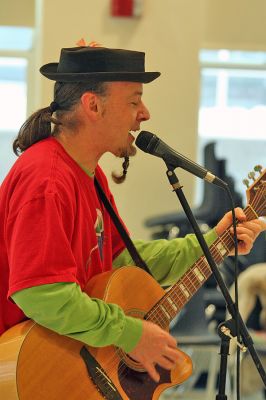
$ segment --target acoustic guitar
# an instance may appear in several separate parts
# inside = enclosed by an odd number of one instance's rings
[[[138,363],[132,359],[120,349],[114,346],[94,348],[40,326],[29,319],[13,327],[4,333],[0,339],[0,399],[7,400],[134,400],[157,400],[165,389],[183,383],[192,373],[192,362],[189,356],[179,349],[179,359],[173,371],[169,371],[159,367],[160,381],[155,383]],[[107,302],[115,303],[122,307],[127,315],[152,321],[168,331],[170,322],[203,284],[212,273],[203,255],[189,269],[176,284],[166,291],[146,272],[136,267],[124,267],[114,271],[98,275],[90,280],[85,292],[90,296],[100,298]],[[266,168],[257,180],[253,175],[254,182],[247,191],[248,205],[244,211],[248,220],[266,215]],[[220,263],[235,245],[228,228],[209,248],[216,263]]]

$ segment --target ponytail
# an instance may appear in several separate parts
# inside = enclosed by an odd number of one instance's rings
[[[35,143],[52,135],[51,128],[51,123],[60,124],[56,119],[52,117],[52,113],[55,111],[52,106],[53,102],[51,106],[43,108],[37,111],[28,118],[21,127],[17,136],[13,143],[13,149],[14,153],[18,156],[28,148]]]
[[[100,96],[106,96],[107,92],[107,82],[91,81],[89,82],[74,82],[72,83],[56,82],[54,89],[54,97],[56,100],[51,103],[49,107],[42,108],[30,116],[21,127],[17,136],[13,143],[13,151],[17,156],[35,143],[51,136],[56,136],[60,131],[60,125],[71,126],[75,126],[78,122],[75,116],[72,112],[78,104],[83,93],[89,91],[95,93]],[[53,118],[53,113],[56,112],[56,118]],[[55,125],[52,132],[51,124]]]

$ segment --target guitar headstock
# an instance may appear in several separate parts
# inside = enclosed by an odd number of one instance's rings
[[[248,174],[248,178],[254,182],[249,186],[250,183],[248,179],[243,180],[243,182],[247,187],[246,193],[247,197],[248,204],[252,206],[252,207],[259,216],[266,216],[266,169],[262,169],[262,166],[259,165],[255,166],[253,171]],[[255,176],[259,173],[258,177]]]

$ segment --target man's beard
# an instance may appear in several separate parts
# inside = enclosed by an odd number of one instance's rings
[[[119,184],[123,183],[126,179],[127,172],[129,167],[129,157],[134,157],[137,151],[135,147],[131,144],[130,143],[126,149],[121,149],[119,157],[122,158],[124,158],[124,160],[122,164],[123,171],[122,174],[119,175],[114,172],[112,172],[112,178],[115,183]]]

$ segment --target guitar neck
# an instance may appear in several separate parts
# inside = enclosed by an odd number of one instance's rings
[[[204,255],[202,255],[188,270],[178,281],[177,283],[173,285],[156,305],[146,314],[145,319],[149,320],[159,325],[163,328],[168,327],[171,321],[180,311],[184,306],[200,288],[206,281],[212,273],[211,269]],[[221,236],[216,239],[214,243],[210,247],[210,252],[216,264],[220,264],[234,247],[234,240],[230,232],[230,226]],[[247,220],[251,220],[258,217],[256,213],[252,207],[249,204],[244,210]]]

